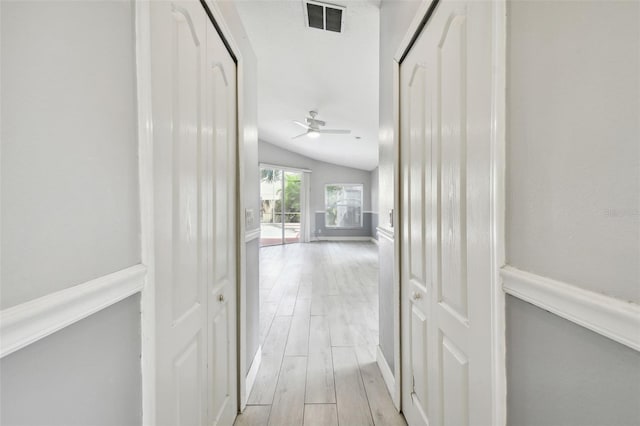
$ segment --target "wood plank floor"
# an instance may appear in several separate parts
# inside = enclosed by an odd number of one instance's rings
[[[406,425],[402,416],[396,412],[375,360],[376,349],[378,342],[378,267],[377,248],[373,243],[355,242],[325,242],[260,248],[260,336],[263,354],[261,366],[245,412],[237,418],[236,425],[274,425],[278,426],[319,425],[363,426],[368,425]]]

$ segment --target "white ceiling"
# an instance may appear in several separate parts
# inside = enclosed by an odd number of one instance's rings
[[[302,0],[246,0],[237,2],[238,10],[258,60],[258,122],[260,139],[289,150],[319,160],[365,170],[372,170],[378,165],[378,105],[379,1],[331,1],[346,8],[341,34],[306,27],[304,15],[304,4]],[[293,140],[293,136],[303,133],[304,129],[292,123],[292,120],[304,121],[310,109],[318,110],[318,119],[326,121],[326,129],[352,129],[351,135],[323,135],[315,139],[306,136]]]

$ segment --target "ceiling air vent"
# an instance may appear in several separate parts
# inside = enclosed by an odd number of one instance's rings
[[[307,27],[334,32],[342,32],[345,7],[312,1],[304,1],[305,11],[305,18]]]

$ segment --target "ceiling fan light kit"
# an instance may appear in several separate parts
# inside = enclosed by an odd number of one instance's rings
[[[299,121],[294,120],[293,122],[298,125],[306,129],[306,132],[299,135],[293,137],[292,139],[296,139],[304,136],[308,136],[311,138],[318,138],[322,134],[350,134],[352,130],[342,129],[320,129],[327,124],[323,121],[316,118],[318,112],[314,110],[311,110],[305,120],[306,124]]]

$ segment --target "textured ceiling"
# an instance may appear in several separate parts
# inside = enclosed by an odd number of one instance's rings
[[[244,0],[236,2],[238,10],[258,59],[258,122],[260,139],[281,147],[315,159],[365,170],[372,170],[378,165],[378,99],[379,1],[338,1],[330,3],[346,7],[342,33],[334,33],[306,27],[304,15],[304,3],[300,0]],[[292,141],[293,136],[303,133],[304,129],[292,123],[292,120],[304,121],[310,109],[318,110],[318,119],[326,121],[328,129],[352,129],[351,135],[323,135],[315,139],[306,136]]]

